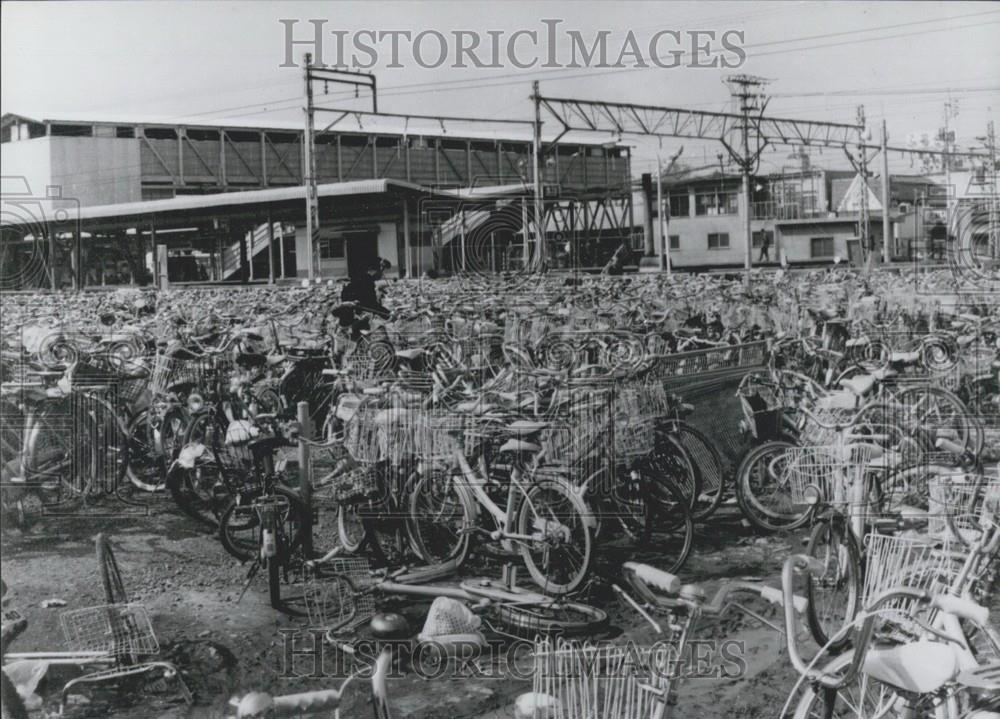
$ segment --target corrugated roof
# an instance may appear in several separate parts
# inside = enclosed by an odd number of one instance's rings
[[[394,135],[418,137],[422,136],[461,139],[505,140],[530,143],[534,138],[530,126],[507,125],[502,128],[465,129],[466,125],[489,124],[489,118],[484,118],[482,123],[447,121],[444,127],[438,122],[421,119],[408,119],[392,116],[381,116],[361,113],[340,121],[329,132]],[[180,117],[102,114],[83,112],[61,112],[57,113],[7,113],[2,116],[5,124],[15,118],[36,123],[78,123],[108,125],[157,125],[179,127],[245,130],[276,130],[303,132],[302,122],[280,120],[234,119],[199,117]],[[560,140],[560,144],[575,144],[593,146],[604,145],[608,142],[584,133],[569,133]],[[316,116],[316,131],[324,129],[328,123],[337,117],[337,113],[319,112]]]
[[[214,208],[219,208],[294,200],[305,200],[305,186],[286,187],[200,195],[188,195],[165,199],[86,207],[79,210],[79,219],[86,220],[127,217]],[[393,190],[400,190],[421,193],[435,193],[432,189],[413,183],[388,178],[338,183],[328,183],[317,185],[318,197],[327,197],[386,193]],[[6,218],[0,225],[13,226],[32,223],[24,220],[12,221]]]

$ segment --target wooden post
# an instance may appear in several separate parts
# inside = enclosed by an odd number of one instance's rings
[[[309,403],[302,401],[297,404],[297,419],[300,426],[300,437],[298,445],[299,477],[300,496],[304,511],[302,527],[302,546],[304,555],[309,559],[312,554],[312,504],[311,500],[312,490],[311,474],[309,459],[309,446],[306,441],[311,438]]]

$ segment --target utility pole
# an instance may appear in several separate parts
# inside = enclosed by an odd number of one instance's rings
[[[863,105],[859,105],[857,111],[857,120],[859,140],[860,170],[861,181],[860,194],[860,213],[859,242],[864,260],[864,266],[866,273],[871,271],[873,259],[873,248],[871,243],[869,213],[868,159],[865,147],[865,115]]]
[[[306,95],[306,133],[304,147],[304,170],[307,174],[305,185],[306,193],[306,231],[308,240],[307,263],[309,281],[315,280],[317,273],[319,219],[316,174],[315,168],[314,119],[314,108],[311,71],[312,55],[306,52],[304,59],[304,75]]]
[[[312,55],[307,52],[304,56],[304,75],[306,95],[306,124],[303,165],[304,182],[306,189],[308,250],[307,254],[308,268],[308,277],[311,281],[318,276],[320,255],[318,246],[319,228],[319,217],[316,160],[315,129],[315,115],[316,111],[335,112],[345,115],[344,111],[324,107],[316,108],[313,96],[313,82],[322,82],[324,94],[329,94],[329,84],[346,84],[354,87],[355,97],[359,97],[359,88],[369,88],[372,93],[372,111],[377,115],[377,82],[374,74],[357,71],[326,68],[321,61],[319,68],[312,65]],[[327,125],[323,132],[328,131],[331,125]]]
[[[544,266],[546,256],[545,237],[543,211],[543,192],[542,188],[543,176],[542,143],[541,132],[542,128],[539,83],[536,79],[533,83],[533,90],[532,99],[534,103],[535,114],[533,140],[534,168],[533,178],[534,182],[534,207],[537,249],[537,264],[540,271]]]
[[[881,197],[882,207],[883,249],[883,261],[886,266],[891,262],[890,240],[891,228],[891,223],[889,215],[889,204],[891,200],[888,152],[888,134],[886,121],[883,117],[881,130],[882,178],[882,188]]]
[[[767,81],[762,78],[746,75],[729,76],[725,81],[729,86],[734,101],[738,101],[738,111],[741,117],[740,128],[740,150],[737,154],[729,145],[724,143],[731,156],[738,162],[741,170],[741,192],[743,213],[745,281],[748,289],[751,283],[752,255],[752,225],[751,174],[755,168],[763,148],[762,144],[753,151],[750,147],[751,114],[762,114],[766,102],[761,89]],[[758,128],[757,136],[761,135]]]

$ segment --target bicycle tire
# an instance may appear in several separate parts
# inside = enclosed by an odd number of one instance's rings
[[[127,477],[134,486],[145,491],[154,491],[165,486],[166,467],[162,454],[155,446],[155,436],[148,409],[143,409],[130,420],[127,431],[130,448]]]
[[[699,476],[689,453],[672,433],[658,429],[656,445],[653,451],[641,460],[640,464],[644,470],[657,476],[660,481],[670,482],[682,492],[687,499],[689,510],[694,509],[701,490]]]
[[[738,504],[744,516],[751,525],[760,530],[769,532],[793,530],[801,527],[808,522],[810,515],[809,510],[795,515],[782,514],[769,509],[763,505],[753,486],[754,479],[761,480],[761,472],[767,472],[773,456],[795,446],[794,444],[784,441],[772,441],[755,447],[746,454],[741,462],[736,474],[736,495]]]
[[[366,521],[357,514],[357,506],[340,504],[337,510],[337,521],[338,537],[341,545],[348,554],[357,554],[363,547],[367,539],[369,531]],[[354,517],[356,521],[353,528],[348,524],[350,515]]]
[[[807,620],[813,638],[821,646],[826,646],[830,639],[847,623],[852,621],[859,610],[861,589],[861,553],[853,533],[841,518],[835,516],[816,523],[811,532],[805,552],[808,556],[823,560],[819,554],[822,547],[821,542],[826,541],[828,546],[836,547],[837,566],[835,582],[839,585],[845,582],[846,601],[841,601],[840,592],[835,597],[833,607],[844,606],[844,620],[831,626],[828,616],[820,616],[818,587],[820,581],[811,574],[807,584]],[[850,640],[849,635],[828,646],[834,653],[846,647]],[[823,567],[829,567],[829,551]],[[848,570],[844,574],[842,568]]]
[[[719,451],[703,432],[685,421],[678,421],[675,429],[678,439],[688,453],[699,476],[698,483],[700,491],[691,517],[696,521],[704,521],[711,517],[721,504],[725,495],[726,485],[725,466]]]
[[[854,687],[843,687],[832,694],[834,703],[831,708],[826,705],[827,697],[823,691],[811,682],[801,681],[796,684],[795,691],[802,691],[801,695],[790,713],[785,712],[781,714],[781,719],[856,719],[860,716],[886,716],[889,707],[900,699],[890,687],[875,681],[867,675],[859,674],[854,683],[866,690],[865,701],[870,695],[868,689],[878,691],[878,697],[872,708],[866,710],[863,704],[853,695]],[[821,670],[824,675],[835,676],[849,667],[853,657],[851,653],[845,653],[834,658]],[[785,706],[791,702],[791,696]]]
[[[242,504],[233,499],[220,516],[218,526],[218,534],[220,542],[226,552],[242,563],[252,560],[256,556],[260,541],[255,529],[259,528],[256,511],[249,504]],[[242,536],[237,536],[237,530],[243,532],[248,529],[253,533],[249,538]],[[245,514],[246,518],[239,527],[237,520],[243,518]]]
[[[585,604],[574,602],[556,602],[546,605],[502,604],[497,608],[495,615],[499,623],[514,634],[525,639],[533,639],[537,635],[589,636],[603,628],[608,623],[608,615],[604,610]]]
[[[426,473],[413,473],[407,482],[411,488],[408,494],[406,525],[411,547],[423,561],[429,564],[449,562],[456,562],[461,567],[468,555],[471,535],[469,531],[473,524],[473,509],[467,499],[455,485],[451,476],[443,469]],[[447,512],[447,525],[457,521],[458,525],[451,530],[443,526],[443,512]],[[429,516],[434,520],[427,526],[423,519]],[[429,496],[429,491],[444,489]],[[430,504],[420,504],[425,497]],[[441,486],[442,479],[446,482],[446,486]],[[446,536],[449,531],[453,532],[452,536]],[[437,546],[446,542],[448,546]],[[434,531],[437,527],[442,531]]]
[[[105,598],[107,604],[126,604],[129,600],[113,550],[107,536],[100,532],[95,539],[97,563],[100,571]]]
[[[648,490],[653,495],[647,503],[650,513],[642,540],[642,544],[653,544],[659,553],[658,566],[671,573],[678,571],[685,563],[693,547],[694,537],[694,519],[686,503],[686,499],[676,487],[668,483]],[[679,534],[681,538],[676,550],[673,543],[669,543],[670,551],[666,550],[668,542],[663,538],[668,535],[675,538]]]
[[[555,529],[561,531],[566,525],[563,517],[557,512],[542,513],[540,517],[532,518],[533,508],[545,501],[541,495],[548,493],[563,498],[568,515],[573,515],[574,525],[570,530],[576,529],[583,546],[577,550],[583,556],[579,567],[564,583],[552,582],[549,572],[557,566],[550,563],[549,551],[545,551],[543,561],[548,564],[548,571],[536,561],[527,542],[520,543],[519,550],[529,574],[537,585],[549,594],[562,595],[576,590],[587,576],[593,561],[593,538],[589,519],[591,513],[582,500],[568,484],[551,479],[544,479],[533,484],[528,490],[518,512],[518,533],[525,535],[539,524],[539,520],[548,528],[550,522],[555,521]]]
[[[193,468],[175,467],[168,475],[166,481],[166,487],[175,503],[182,512],[193,519],[213,529],[218,529],[218,518],[214,509],[216,502],[214,497],[206,493],[201,489],[205,483],[198,473],[204,468]]]

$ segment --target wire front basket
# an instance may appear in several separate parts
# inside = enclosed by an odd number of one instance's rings
[[[606,644],[596,646],[558,639],[544,639],[535,643],[534,658],[533,691],[536,703],[532,715],[533,719],[640,719],[661,715],[669,699],[672,666],[676,665],[676,652],[670,643],[660,642],[647,650]]]
[[[74,652],[101,652],[118,659],[133,658],[155,654],[160,650],[146,607],[139,604],[112,604],[65,611],[59,616],[67,646]]]
[[[346,557],[333,559],[322,564],[306,584],[304,596],[310,628],[336,632],[347,631],[371,619],[375,613],[375,601],[370,590],[374,583],[368,559],[363,557]],[[342,576],[349,580],[350,584],[337,579]]]
[[[865,571],[861,599],[863,608],[868,608],[879,595],[893,588],[901,586],[936,593],[948,593],[959,567],[946,543],[942,546],[930,538],[921,536],[913,537],[872,533],[865,537]],[[913,600],[904,599],[882,604],[882,616],[905,626],[914,604]]]
[[[953,475],[934,478],[929,485],[928,510],[929,521],[928,532],[931,536],[951,537],[966,542],[971,542],[978,538],[982,530],[982,523],[989,508],[995,508],[1000,502],[1000,479],[989,479],[976,475],[970,475],[957,472]]]

